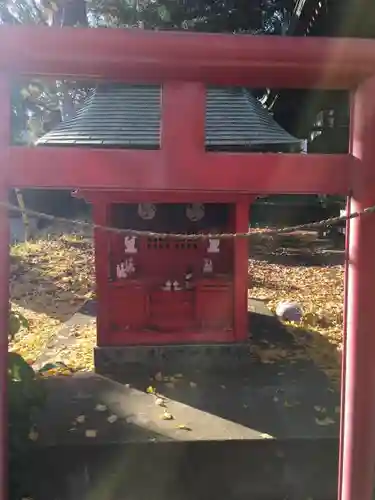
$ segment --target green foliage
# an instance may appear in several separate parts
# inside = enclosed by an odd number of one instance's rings
[[[29,325],[27,320],[24,316],[17,312],[12,311],[10,312],[9,323],[9,336],[12,340],[17,333],[18,333],[21,328],[28,329]]]
[[[47,25],[55,27],[78,26],[117,28],[138,28],[152,30],[184,30],[210,32],[283,34],[288,27],[289,17],[293,4],[291,0],[101,0],[13,0],[12,2],[0,0],[0,24],[24,24]],[[12,139],[15,144],[33,144],[41,136],[53,128],[61,121],[71,116],[90,88],[90,82],[56,81],[35,79],[31,81],[14,82],[12,94]]]
[[[10,353],[8,365],[8,393],[9,415],[9,447],[11,459],[16,459],[28,452],[33,442],[29,437],[30,431],[32,428],[35,414],[41,407],[44,401],[44,393],[35,372],[21,356],[15,353]]]
[[[14,352],[8,353],[8,392],[9,414],[9,443],[11,458],[24,453],[29,447],[30,443],[29,434],[33,424],[34,414],[41,406],[44,400],[43,392],[37,374],[31,366],[26,362],[22,356]],[[9,323],[10,327],[9,336],[13,337],[23,328],[28,328],[28,323],[26,318],[17,312],[11,311]]]
[[[22,356],[14,352],[8,352],[8,359],[7,380],[8,396],[8,418],[9,426],[8,443],[10,463],[10,493],[11,498],[20,498],[24,493],[24,479],[27,472],[27,455],[30,451],[34,442],[30,437],[30,432],[33,427],[36,413],[42,406],[45,400],[45,396],[38,373],[28,364]],[[28,323],[26,318],[17,312],[11,311],[9,319],[9,337],[12,338],[23,329],[28,328]]]

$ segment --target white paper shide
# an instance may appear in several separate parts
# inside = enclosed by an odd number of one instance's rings
[[[134,236],[126,236],[124,239],[124,248],[125,254],[134,254],[138,252],[138,250],[136,246],[136,237]]]

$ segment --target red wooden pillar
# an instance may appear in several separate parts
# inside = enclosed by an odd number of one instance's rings
[[[8,481],[7,476],[8,466],[8,413],[7,390],[7,369],[9,317],[9,231],[8,210],[0,205],[0,403],[1,407],[0,416],[0,494],[0,500],[6,500],[8,497],[7,491]],[[0,187],[0,201],[8,201],[8,191],[2,177]]]
[[[200,154],[204,153],[205,131],[205,99],[206,95],[204,85],[197,82],[177,82],[171,81],[163,84],[162,93],[161,147],[167,168],[166,169],[164,175],[170,178],[174,176],[183,181],[184,175],[184,168],[190,169],[194,167]]]
[[[0,412],[0,500],[8,500],[8,415],[7,382],[8,344],[9,318],[9,229],[8,210],[0,205],[0,403],[1,407]],[[0,201],[4,202],[8,202],[8,195],[7,172],[9,165],[5,164],[6,160],[6,151],[10,144],[10,82],[3,74],[0,78],[0,155],[2,158],[2,167],[0,173]]]
[[[370,500],[372,496],[375,461],[375,285],[375,214],[370,214],[352,220],[349,225],[348,238],[346,335],[345,355],[344,366],[346,371],[344,385],[344,410],[342,416],[342,440],[340,448],[340,461],[341,465],[339,491],[339,500]],[[375,99],[375,76],[362,84],[354,94],[351,116],[352,135],[351,144],[351,152],[359,161],[353,168],[351,212],[358,211],[375,204]]]
[[[109,329],[109,316],[108,314],[110,306],[108,296],[109,270],[109,260],[110,260],[108,243],[109,239],[105,230],[101,229],[95,229],[94,239],[95,243],[95,263],[96,285],[97,319],[97,346],[105,346],[108,339]],[[109,226],[108,204],[102,201],[94,201],[93,206],[93,219],[96,224],[103,226]]]
[[[342,354],[341,377],[341,388],[340,415],[344,415],[345,399],[345,384],[346,364],[347,348],[346,350],[347,330],[347,321],[348,299],[347,295],[348,291],[348,273],[349,251],[349,238],[351,221],[347,218],[346,223],[345,257],[344,293],[343,308],[343,330],[344,334],[343,339]],[[344,433],[343,422],[341,419],[339,439],[340,441],[339,459],[338,468],[338,481],[339,489],[338,498],[341,499],[342,471],[342,446]],[[348,195],[346,202],[346,217],[352,212],[351,207],[351,197]],[[352,149],[351,145],[349,149]]]
[[[245,342],[248,337],[248,238],[242,237],[237,237],[234,241],[234,324],[235,340],[238,342]],[[235,233],[241,233],[248,232],[249,226],[249,201],[247,197],[238,200],[235,206]]]

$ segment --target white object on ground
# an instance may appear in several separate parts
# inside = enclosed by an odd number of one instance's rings
[[[287,321],[300,322],[302,319],[303,314],[301,308],[298,304],[293,302],[282,301],[277,304],[276,310],[276,314],[279,318]]]

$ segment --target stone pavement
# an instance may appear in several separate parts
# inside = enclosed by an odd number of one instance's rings
[[[292,337],[278,321],[261,303],[252,302],[250,317],[252,344],[261,349],[269,345],[289,351],[290,356],[269,363],[254,355],[251,360],[246,374],[236,374],[235,365],[219,374],[200,372],[156,374],[151,381],[147,373],[128,380],[115,380],[92,374],[78,374],[72,377],[58,377],[45,380],[48,393],[47,407],[38,420],[39,437],[34,458],[27,466],[30,471],[30,491],[38,500],[97,498],[101,500],[215,500],[219,499],[232,500],[334,500],[336,491],[338,438],[338,396],[324,375],[308,360],[292,355],[301,349],[294,344]],[[166,408],[159,406],[158,397],[145,391],[149,385],[164,395]],[[173,419],[162,418],[166,411]]]

